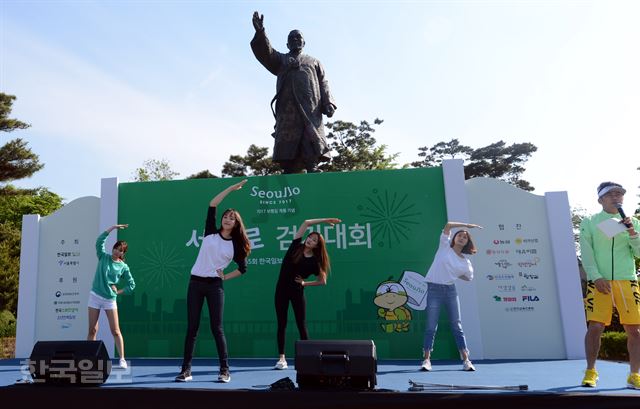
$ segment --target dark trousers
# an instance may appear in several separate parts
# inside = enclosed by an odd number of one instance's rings
[[[285,353],[285,332],[287,323],[289,303],[292,305],[297,327],[300,334],[300,340],[308,340],[308,334],[306,324],[306,301],[304,295],[304,290],[301,288],[295,288],[291,286],[278,284],[276,288],[275,297],[275,306],[277,318],[277,336],[278,350],[281,355]]]
[[[187,298],[187,311],[188,325],[185,339],[184,352],[183,369],[190,369],[195,347],[196,339],[199,328],[202,309],[205,298],[206,299],[210,318],[210,327],[215,340],[219,359],[220,370],[229,368],[227,346],[222,324],[224,301],[224,292],[221,278],[201,278],[192,276],[189,284]]]

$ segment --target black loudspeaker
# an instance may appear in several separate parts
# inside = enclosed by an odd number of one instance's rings
[[[38,341],[34,346],[29,361],[29,369],[35,383],[41,383],[59,385],[94,386],[103,384],[107,379],[111,371],[111,362],[103,341]]]
[[[300,389],[373,389],[376,385],[377,359],[375,345],[372,340],[298,340],[295,345],[295,358],[296,380]]]

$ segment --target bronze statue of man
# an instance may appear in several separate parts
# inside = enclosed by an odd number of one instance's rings
[[[324,131],[323,114],[331,117],[335,111],[336,107],[328,85],[322,64],[316,59],[301,52],[305,44],[302,34],[299,30],[294,30],[289,33],[287,43],[288,53],[284,54],[273,49],[266,35],[263,24],[264,16],[254,12],[253,19],[255,34],[251,42],[251,48],[256,58],[268,71],[277,76],[276,93],[270,104],[276,120],[274,136],[275,140],[272,160],[279,163],[285,173],[301,173],[304,168],[308,172],[318,172],[318,163],[330,159],[329,148]]]

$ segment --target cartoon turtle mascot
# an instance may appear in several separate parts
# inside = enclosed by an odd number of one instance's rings
[[[404,306],[407,302],[408,298],[406,290],[399,282],[395,281],[390,277],[387,281],[380,283],[376,291],[376,295],[373,302],[378,306],[378,317],[386,321],[380,325],[382,329],[385,333],[401,332],[408,332],[411,318],[411,312]]]

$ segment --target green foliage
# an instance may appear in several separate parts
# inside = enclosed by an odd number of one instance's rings
[[[410,163],[415,167],[426,167],[439,166],[443,160],[456,158],[464,160],[465,164],[464,170],[466,179],[477,177],[487,177],[501,179],[529,192],[535,189],[528,182],[520,177],[525,170],[523,165],[538,147],[530,143],[517,143],[507,146],[502,140],[483,147],[475,149],[460,144],[456,138],[448,142],[440,142],[431,147],[420,147],[418,156],[423,157],[422,160]]]
[[[34,173],[43,168],[44,164],[39,162],[39,157],[28,148],[26,142],[19,138],[8,142],[0,148],[0,182],[4,182],[14,180],[25,178],[30,176]]]
[[[32,189],[33,190],[19,189],[7,184],[3,189],[0,198],[0,310],[9,310],[15,313],[17,309],[18,284],[22,215],[27,214],[39,214],[43,216],[51,214],[62,206],[63,200],[60,196],[44,188]]]
[[[382,124],[383,120],[376,118],[372,124],[364,120],[358,125],[351,122],[339,121],[330,122],[325,125],[330,131],[327,137],[333,156],[330,161],[319,166],[320,170],[333,172],[344,171],[371,170],[394,169],[397,165],[393,162],[399,154],[386,155],[387,145],[376,146],[376,139],[372,136],[376,129],[372,126]]]
[[[623,332],[624,328],[619,319],[619,314],[616,308],[614,308],[611,320],[611,323],[607,326],[605,328],[605,332]]]
[[[206,169],[191,175],[186,178],[187,179],[196,179],[213,178],[217,178],[219,177],[213,174],[207,169]]]
[[[582,268],[581,262],[580,239],[580,225],[583,219],[587,216],[587,210],[581,207],[572,207],[571,210],[571,215],[572,229],[574,240],[574,245],[576,252],[578,255],[579,267]],[[584,276],[586,278],[586,272]]]
[[[10,223],[4,223],[0,225],[0,310],[9,310],[16,314],[17,310],[18,287],[19,271],[20,243],[21,231]]]
[[[599,359],[621,361],[629,361],[629,355],[627,349],[627,336],[626,332],[614,331],[604,332],[601,341],[601,347],[599,353]]]
[[[429,148],[427,146],[418,148],[419,152],[418,156],[424,158],[419,161],[412,162],[410,166],[417,167],[433,167],[441,165],[442,161],[446,159],[459,159],[468,160],[474,149],[459,143],[458,139],[453,139],[448,142],[440,142]]]
[[[14,315],[11,311],[5,310],[0,310],[0,338],[11,337],[15,337],[16,333],[16,320]]]
[[[5,132],[10,132],[17,129],[25,129],[31,126],[30,125],[21,121],[14,119],[9,118],[12,108],[13,102],[16,98],[15,96],[6,94],[0,92],[0,131]]]
[[[62,198],[44,188],[30,189],[20,189],[10,185],[0,185],[0,310],[8,310],[15,313],[17,308],[20,247],[22,215],[36,213],[44,216],[58,209],[62,204]],[[0,147],[0,183],[28,177],[43,168],[44,164],[39,162],[39,157],[28,148],[24,140],[18,138],[9,141]],[[16,119],[9,118],[15,96],[0,93],[0,131],[5,132],[28,128],[30,125]]]
[[[281,169],[277,163],[273,162],[271,157],[269,157],[269,148],[265,147],[259,147],[253,144],[249,146],[246,156],[235,155],[231,155],[228,161],[223,164],[222,175],[224,177],[256,176],[271,175],[281,173]]]
[[[18,138],[9,141],[0,147],[0,182],[6,182],[23,178],[28,177],[42,168],[44,165],[39,162],[39,157],[28,148],[27,143],[23,140]],[[28,128],[30,125],[15,119],[8,118],[11,112],[13,101],[17,97],[0,92],[0,131],[5,132],[10,132],[15,130]]]
[[[63,198],[45,188],[29,189],[21,189],[8,185],[2,189],[0,199],[0,223],[5,223],[9,222],[16,226],[21,227],[22,219],[22,215],[27,214],[37,214],[44,216],[51,214],[62,206],[63,202]]]
[[[326,136],[334,157],[328,162],[321,164],[318,168],[326,172],[383,169],[392,169],[397,165],[393,162],[398,154],[386,156],[386,145],[376,146],[376,141],[372,134],[376,130],[366,121],[361,121],[359,126],[351,122],[339,121],[326,123],[326,127],[331,130]],[[228,177],[255,176],[281,174],[281,168],[269,155],[269,148],[256,146],[252,144],[249,148],[245,156],[231,155],[228,161],[223,165],[222,176]],[[375,118],[373,125],[380,125],[383,121]]]
[[[142,167],[135,169],[133,176],[133,180],[137,182],[158,181],[173,180],[175,176],[179,176],[179,173],[173,171],[169,162],[165,159],[150,159],[145,161],[144,160]]]

